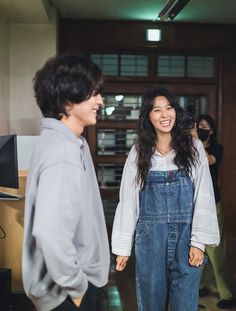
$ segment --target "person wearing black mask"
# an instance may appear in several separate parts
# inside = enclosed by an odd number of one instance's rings
[[[220,298],[220,300],[217,304],[217,307],[221,309],[230,309],[236,307],[235,293],[233,289],[233,280],[231,275],[227,269],[230,265],[227,261],[225,240],[223,226],[223,215],[220,192],[218,181],[219,168],[223,154],[223,146],[218,143],[217,140],[215,120],[209,114],[201,114],[197,120],[197,130],[198,138],[203,142],[208,160],[214,191],[217,208],[217,212],[221,241],[219,246],[215,248],[206,248],[207,255],[212,265],[215,279]],[[209,290],[207,286],[206,267],[203,270],[200,288],[199,295],[203,297],[209,294]]]
[[[210,137],[210,134],[211,130],[203,128],[198,128],[197,133],[198,133],[198,137],[203,143],[207,141]]]

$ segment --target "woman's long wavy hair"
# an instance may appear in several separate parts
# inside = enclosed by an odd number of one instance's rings
[[[163,96],[167,98],[171,106],[175,109],[176,115],[176,121],[171,131],[172,141],[171,145],[175,152],[174,162],[179,169],[184,169],[188,175],[191,175],[191,167],[196,164],[196,158],[197,151],[193,144],[192,136],[186,130],[184,126],[184,111],[178,103],[174,95],[166,89],[155,85],[145,92],[142,99],[142,106],[140,112],[137,131],[138,136],[136,144],[137,154],[137,181],[141,186],[142,189],[146,183],[146,178],[151,166],[151,158],[154,154],[157,141],[156,133],[149,116],[153,108],[154,99],[159,96]]]

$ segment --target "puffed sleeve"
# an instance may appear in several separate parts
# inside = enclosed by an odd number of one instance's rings
[[[205,251],[205,245],[214,246],[219,245],[220,240],[218,224],[214,194],[211,177],[209,169],[209,165],[202,142],[195,138],[194,143],[198,151],[198,161],[193,171],[194,193],[194,210],[192,227],[191,240],[191,245],[195,246]]]
[[[112,232],[112,253],[123,256],[130,256],[133,243],[134,235],[135,230],[138,217],[138,212],[139,208],[138,203],[139,188],[136,181],[136,174],[137,170],[136,165],[136,150],[134,146],[133,146],[129,154],[125,164],[122,176],[121,184],[120,189],[119,202],[115,214]]]

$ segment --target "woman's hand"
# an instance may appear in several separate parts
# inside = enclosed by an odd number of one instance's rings
[[[190,247],[189,256],[189,263],[191,266],[195,266],[197,267],[203,264],[204,256],[204,252],[200,249],[192,246]]]
[[[122,271],[126,266],[127,262],[129,258],[129,256],[117,256],[116,261],[117,265],[116,263],[116,270],[118,271]]]
[[[83,295],[78,298],[72,298],[73,303],[78,307],[79,307],[82,301],[83,297]]]

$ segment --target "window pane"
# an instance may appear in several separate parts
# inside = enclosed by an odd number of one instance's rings
[[[194,56],[191,56],[187,57],[187,73],[188,77],[210,78],[214,77],[214,58],[212,57],[202,57]]]
[[[104,120],[137,120],[139,116],[139,110],[141,106],[141,96],[139,95],[124,95],[118,94],[116,95],[105,95],[104,98],[104,102],[105,104],[99,112],[98,118]]]
[[[106,188],[104,189],[111,188],[119,188],[120,186],[121,179],[123,170],[123,165],[107,164],[99,164],[98,167],[98,182],[101,189]]]
[[[157,68],[158,76],[175,77],[184,77],[185,69],[185,60],[184,56],[173,56],[163,55],[159,55],[158,57]]]
[[[201,96],[195,95],[197,96],[180,96],[179,99],[179,103],[184,110],[186,111],[187,115],[191,116],[195,118],[200,114],[206,113],[207,102],[206,97],[207,96]]]
[[[121,57],[121,76],[147,76],[148,66],[148,57],[145,55],[134,55],[122,54]]]
[[[118,54],[91,54],[91,57],[93,61],[97,64],[105,75],[109,75],[116,76],[118,75]]]
[[[110,155],[127,154],[127,153],[130,149],[134,143],[136,138],[136,131],[132,129],[98,129],[97,136],[97,149],[98,147],[97,154],[100,155]]]

